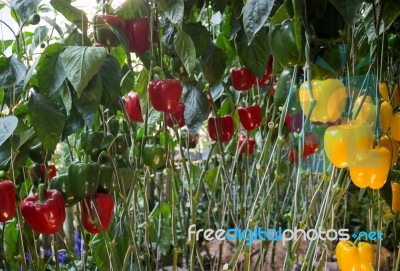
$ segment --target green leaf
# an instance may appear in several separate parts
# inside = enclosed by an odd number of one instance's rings
[[[65,49],[61,56],[63,66],[67,77],[77,93],[79,99],[84,89],[88,84],[93,77],[98,72],[106,57],[107,53],[105,48],[99,47],[90,47],[70,46]]]
[[[27,70],[23,62],[22,62],[13,55],[9,58],[5,57],[1,57],[0,60],[0,88],[6,88],[14,86],[23,80]]]
[[[194,44],[192,40],[189,35],[181,31],[178,31],[175,36],[174,41],[174,47],[178,56],[182,62],[189,76],[192,76],[195,67],[196,53]]]
[[[184,84],[184,92],[185,94],[184,99],[184,103],[185,107],[184,114],[185,121],[191,135],[195,135],[202,126],[205,119],[209,113],[209,104],[207,96],[198,89],[202,89],[198,86],[200,85]]]
[[[18,0],[12,0],[11,3],[11,5],[18,15],[22,23],[23,23],[32,15],[39,4],[40,2],[40,0],[22,0],[24,1]]]
[[[184,32],[188,34],[191,38],[194,44],[196,44],[195,48],[196,52],[196,56],[199,57],[203,55],[205,53],[211,42],[211,39],[210,34],[206,28],[199,22],[197,23],[193,23],[185,24],[183,27]]]
[[[384,11],[383,9],[382,19],[384,23],[384,28],[385,30],[389,29],[392,24],[396,19],[396,18],[400,16],[400,2],[396,0],[386,0],[384,3]]]
[[[285,4],[282,4],[271,18],[269,22],[271,27],[272,26],[277,24],[281,24],[284,20],[289,19],[290,19],[290,17],[285,6]]]
[[[38,137],[42,143],[44,148],[50,151],[55,150],[56,146],[59,141],[64,127],[65,121],[65,117],[60,111],[58,107],[45,97],[37,93],[32,92],[29,100],[28,107],[28,111],[32,125]]]
[[[66,75],[61,61],[60,54],[64,48],[63,44],[55,43],[47,46],[41,55],[38,65],[37,72],[39,87],[41,94],[47,97],[51,95],[60,88],[66,78]]]
[[[88,26],[88,20],[87,16],[85,12],[71,5],[72,4],[68,1],[62,0],[51,0],[50,3],[53,7],[53,8],[59,12],[70,22],[74,24],[79,28],[81,29],[84,34],[85,35],[86,35]]]
[[[0,146],[10,137],[16,128],[18,123],[18,118],[14,116],[7,116],[3,118],[0,118]]]
[[[101,67],[99,72],[102,83],[102,91],[101,104],[108,108],[113,112],[116,112],[119,107],[120,90],[121,70],[120,66],[117,60],[111,55],[107,55],[106,59]]]
[[[77,109],[75,105],[72,105],[69,115],[66,120],[64,128],[62,135],[62,140],[66,139],[71,134],[75,133],[84,127],[84,121],[81,115]]]
[[[120,85],[122,94],[125,94],[130,91],[135,87],[135,79],[134,75],[129,68],[127,64],[126,64],[122,67],[121,71],[121,75],[122,77]]]
[[[231,114],[234,109],[235,105],[234,101],[233,101],[232,97],[228,96],[222,103],[221,106],[218,111],[221,116],[228,115],[226,114]]]
[[[19,238],[19,231],[17,225],[17,221],[18,220],[14,219],[13,220],[5,224],[4,233],[5,254],[8,259],[6,259],[6,262],[10,263],[13,271],[17,269],[17,262],[13,260],[15,258],[14,257],[18,256]]]
[[[164,14],[173,24],[177,25],[182,23],[184,14],[184,1],[182,0],[158,0],[157,2],[164,13]]]
[[[23,86],[23,90],[25,90],[28,83],[32,81],[32,82],[35,81],[34,79],[38,80],[37,79],[34,75],[37,66],[39,62],[39,58],[36,58],[34,62],[32,64],[27,72],[25,77],[24,78]]]
[[[0,104],[2,104],[4,100],[4,90],[2,89],[0,89]]]
[[[65,39],[63,43],[64,46],[91,46],[92,44],[91,40],[86,36],[82,35],[76,27]]]
[[[123,66],[126,60],[126,54],[124,49],[123,46],[120,45],[120,46],[113,48],[112,47],[111,54],[112,56],[117,59],[118,62],[121,68]]]
[[[130,19],[138,16],[136,13],[139,13],[139,17],[143,17],[151,15],[150,14],[149,5],[146,4],[145,1],[141,0],[126,0],[123,4],[119,6],[115,13],[117,15],[125,19]]]
[[[63,32],[60,26],[56,21],[55,19],[52,19],[46,16],[41,16],[42,19],[55,29],[60,36],[64,35],[63,34]]]
[[[101,99],[102,93],[102,81],[100,76],[96,75],[89,83],[89,84],[85,89],[82,94],[80,98],[74,97],[74,103],[84,119],[85,123],[88,127],[92,127],[93,122],[96,116]]]
[[[275,1],[273,0],[248,0],[243,10],[243,21],[244,29],[248,39],[248,43],[251,43],[253,39],[257,33],[264,25],[267,20]]]
[[[225,72],[227,56],[223,50],[217,47],[212,43],[211,43],[206,52],[201,58],[200,61],[201,66],[205,80],[212,86],[220,82]]]
[[[330,1],[336,8],[344,18],[346,22],[350,25],[352,24],[361,6],[364,1],[362,0],[330,0]]]
[[[30,47],[30,54],[33,54],[34,50],[41,44],[45,41],[46,38],[49,30],[48,27],[44,26],[40,26],[36,28],[34,34],[33,42]]]
[[[135,86],[135,91],[137,92],[141,99],[146,98],[147,96],[147,87],[149,79],[149,73],[147,69],[142,69],[137,79]]]
[[[237,48],[240,59],[243,65],[250,69],[251,72],[258,77],[262,76],[266,68],[268,59],[269,52],[270,52],[268,44],[268,28],[265,27],[260,30],[258,34],[254,37],[253,41],[248,45],[247,37],[243,34],[237,36]]]
[[[4,142],[4,143],[0,145],[0,170],[4,170],[6,169],[9,162],[11,160],[12,148],[10,140],[9,139]]]

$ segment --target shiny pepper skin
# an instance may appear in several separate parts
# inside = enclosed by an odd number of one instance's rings
[[[238,149],[240,154],[244,154],[251,155],[255,152],[254,151],[256,143],[254,138],[250,136],[246,142],[246,136],[244,135],[240,135],[237,146]]]
[[[121,43],[118,37],[110,27],[117,29],[122,30],[124,26],[124,20],[118,17],[119,16],[101,14],[95,17],[95,38],[97,42],[104,46],[111,47],[116,47]]]
[[[353,111],[353,118],[355,117],[357,112],[359,112],[356,118],[357,119],[362,120],[366,122],[371,126],[375,124],[376,120],[376,107],[371,101],[371,99],[368,95],[365,99],[364,98],[364,96],[359,96],[356,100],[354,104]],[[364,103],[362,101],[364,99]],[[361,105],[361,109],[359,109],[360,107]]]
[[[230,115],[226,115],[219,118],[220,127],[221,133],[218,138],[217,120],[218,119],[214,117],[210,117],[208,120],[208,131],[209,135],[212,140],[217,141],[219,137],[220,142],[226,142],[231,140],[233,138],[235,130],[235,126],[234,124],[233,117]]]
[[[400,112],[398,112],[394,114],[391,121],[391,125],[390,130],[391,136],[394,140],[399,141],[400,141]]]
[[[231,81],[233,88],[239,91],[246,91],[250,89],[255,85],[256,81],[257,78],[252,74],[248,68],[244,67],[237,67],[231,69]]]
[[[316,103],[311,114],[310,120],[314,122],[334,122],[338,120],[341,116],[345,109],[346,100],[347,96],[346,89],[342,82],[340,80],[332,79],[328,79],[324,80],[312,80],[311,83],[312,93]],[[305,115],[307,114],[311,106],[311,97],[307,81],[300,86],[299,93],[300,104]]]
[[[379,140],[379,144],[380,146],[385,148],[388,149],[391,155],[391,164],[394,165],[397,163],[398,159],[398,142],[392,139],[390,136],[386,135],[382,135]]]
[[[358,246],[354,246],[354,244],[350,241],[341,240],[337,245],[335,251],[338,263],[340,270],[345,271],[374,271],[373,265],[374,261],[374,249],[372,245],[368,243],[364,242],[359,242]]]
[[[383,101],[380,106],[380,122],[381,128],[383,133],[387,133],[390,127],[392,118],[393,116],[393,109],[390,103],[386,101]]]
[[[184,110],[185,108],[184,104],[182,104],[180,103],[177,107],[175,111],[173,113],[169,114],[166,115],[166,120],[167,126],[172,128],[173,126],[172,114],[174,116],[180,128],[184,126],[185,126]]]
[[[21,210],[22,214],[26,221],[31,227],[35,232],[42,234],[54,234],[59,232],[65,220],[66,216],[64,201],[62,194],[57,190],[48,190],[44,192],[45,196],[45,202],[39,202],[39,198],[38,193],[32,195],[25,198],[21,203]]]
[[[130,53],[131,52],[139,54],[146,52],[150,47],[150,21],[148,17],[142,18],[133,18],[125,21],[124,28],[124,32],[128,39]],[[154,40],[155,34],[153,38]]]
[[[325,152],[328,158],[336,167],[343,168],[350,166],[359,161],[361,161],[367,158],[369,152],[373,146],[373,133],[368,124],[361,120],[353,120],[345,124],[331,126],[324,132],[324,146]]]
[[[143,118],[141,110],[140,99],[137,93],[131,91],[123,98],[125,110],[127,114],[130,121],[139,122],[143,122]]]
[[[391,157],[390,153],[387,148],[381,147],[378,146],[371,150],[365,160],[356,163],[350,167],[350,176],[354,184],[359,187],[362,188],[370,187],[372,189],[378,189],[382,188],[388,176],[389,171],[391,164]]]
[[[182,88],[181,84],[178,80],[174,79],[167,79],[163,80],[158,80],[150,81],[148,85],[148,89],[149,97],[151,103],[155,110],[166,113],[173,113],[177,108],[179,104],[180,99],[182,95]]]
[[[98,219],[102,229],[106,232],[111,224],[114,207],[114,199],[111,194],[95,193],[92,197],[88,197],[83,201],[81,202],[82,216],[82,223],[85,229],[89,232],[93,234],[100,233],[101,229],[95,221]],[[94,204],[95,210],[93,209],[92,203]]]
[[[238,109],[238,113],[240,121],[240,122],[245,129],[249,131],[253,130],[257,128],[261,125],[262,119],[261,113],[261,109],[259,105],[252,105],[254,106],[243,107],[239,107]]]
[[[396,182],[392,182],[391,184],[392,192],[392,206],[391,208],[394,213],[396,213],[400,212],[400,183]]]
[[[2,223],[12,219],[15,215],[16,211],[16,209],[15,188],[13,183],[8,180],[4,180],[0,182],[0,222]]]

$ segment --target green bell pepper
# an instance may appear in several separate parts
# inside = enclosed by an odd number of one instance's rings
[[[72,195],[82,198],[92,195],[96,192],[99,184],[100,168],[99,164],[93,162],[87,163],[77,162],[79,163],[74,163],[69,166],[68,170],[70,190]]]
[[[61,192],[64,199],[65,206],[69,207],[74,205],[79,202],[82,198],[73,195],[71,189],[70,182],[68,174],[63,174],[61,175],[56,176],[51,180],[50,185],[49,184],[50,189],[55,189]]]
[[[102,132],[90,131],[92,132],[82,132],[81,135],[81,146],[85,153],[89,155],[94,155],[98,154],[101,150],[102,143],[105,137],[104,133]]]
[[[281,74],[276,84],[276,88],[274,96],[274,105],[277,107],[283,107],[289,94],[292,81],[293,74],[294,68],[286,68]],[[289,101],[287,114],[291,115],[301,112],[301,106],[299,101],[298,90],[292,93],[290,101]],[[296,80],[293,84],[297,84]]]
[[[159,169],[163,167],[165,165],[167,156],[167,152],[163,146],[156,144],[146,144],[143,149],[143,161],[145,165],[150,167],[152,169]]]
[[[280,64],[286,67],[292,67],[298,64],[304,64],[304,43],[305,39],[302,36],[302,46],[301,50],[298,50],[296,40],[294,25],[292,20],[288,19],[279,24],[272,26],[269,32],[269,39],[270,47],[273,57],[280,62]]]
[[[98,187],[97,191],[101,193],[110,193],[112,188],[113,183],[113,179],[114,175],[113,169],[111,166],[102,164],[101,166],[100,164],[100,171]]]

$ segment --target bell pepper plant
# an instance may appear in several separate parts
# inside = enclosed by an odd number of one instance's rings
[[[34,185],[34,186],[38,186],[38,184],[47,182],[46,181],[46,180],[50,181],[57,173],[56,167],[54,164],[50,163],[46,165],[43,162],[42,164],[34,163],[29,168],[29,174],[31,181]]]
[[[145,52],[150,49],[150,21],[148,17],[142,18],[132,18],[125,21],[124,28],[124,32],[128,39],[129,47],[130,52],[140,54]],[[153,41],[155,37],[154,35]]]
[[[139,96],[136,92],[130,91],[123,99],[124,103],[124,107],[130,121],[139,122],[143,122],[143,118],[141,110],[140,100]]]
[[[272,55],[269,55],[267,63],[267,66],[262,77],[260,78],[256,78],[256,85],[260,86],[258,87],[263,87],[267,86],[271,78],[273,69],[273,59]]]
[[[93,195],[97,190],[99,182],[100,168],[99,164],[95,162],[84,163],[82,162],[77,162],[71,164],[68,168],[68,184],[70,188],[71,194],[72,195],[80,198],[84,198],[88,196]]]
[[[237,147],[239,151],[240,155],[241,154],[253,155],[256,143],[254,137],[248,137],[248,140],[246,136],[242,134],[243,135],[240,135],[238,140]]]
[[[21,201],[20,206],[22,215],[26,221],[34,231],[40,234],[54,234],[59,232],[65,220],[66,216],[64,201],[62,194],[57,190],[46,190],[46,186],[43,184],[39,184],[39,192],[27,197]]]
[[[238,113],[240,121],[241,125],[242,124],[243,128],[249,131],[253,130],[257,128],[261,125],[262,121],[262,117],[261,108],[260,106],[256,104],[256,105],[244,107],[239,107],[238,109]]]
[[[391,122],[393,115],[393,109],[390,103],[386,101],[383,101],[380,106],[380,126],[383,133],[387,133],[390,127]]]
[[[289,132],[300,132],[303,126],[304,120],[305,122],[305,117],[303,113],[301,111],[300,113],[294,114],[287,114],[285,117],[285,122]]]
[[[399,213],[400,211],[400,183],[398,182],[391,182],[392,194],[392,204],[391,208],[394,213]]]
[[[343,168],[350,166],[359,161],[361,161],[367,158],[369,152],[373,146],[373,131],[367,123],[361,120],[352,120],[347,123],[328,127],[325,132],[324,137],[324,146],[325,152],[328,158],[336,167]]]
[[[121,44],[120,38],[116,34],[117,31],[122,31],[125,23],[123,19],[117,16],[113,15],[108,15],[104,14],[95,16],[94,22],[95,30],[95,40],[100,44],[107,47],[115,47]]]
[[[112,167],[111,166],[106,164],[101,164],[100,167],[99,179],[97,192],[106,193],[110,193],[113,185],[114,176],[114,172]]]
[[[51,181],[49,187],[50,189],[54,189],[60,191],[64,199],[65,206],[69,207],[74,205],[79,202],[81,198],[76,196],[72,193],[68,174],[62,174],[54,177]]]
[[[180,128],[184,126],[185,126],[184,109],[185,109],[184,104],[180,103],[174,112],[170,114],[167,113],[166,116],[166,122],[167,126],[172,128],[173,127],[173,123],[172,116],[173,115],[177,122]]]
[[[398,159],[398,142],[392,139],[390,136],[386,135],[382,135],[379,139],[379,144],[380,146],[385,148],[388,149],[391,155],[391,165],[395,165],[397,163]]]
[[[354,243],[350,241],[341,240],[337,245],[335,251],[339,268],[343,271],[366,270],[374,270],[373,263],[374,265],[374,249],[372,245],[368,243],[364,242]]]
[[[388,87],[386,82],[382,82],[378,84],[379,93],[384,101],[388,102],[390,101]]]
[[[93,155],[98,154],[101,150],[102,143],[105,137],[104,133],[101,131],[83,131],[81,134],[80,143],[81,147],[85,153],[89,155]]]
[[[400,112],[396,112],[393,116],[391,121],[390,132],[392,138],[397,141],[400,141]]]
[[[314,154],[318,151],[318,146],[319,146],[318,142],[319,142],[317,134],[313,133],[309,133],[304,136],[303,143],[303,157],[307,157]]]
[[[0,222],[5,222],[10,220],[15,216],[16,210],[15,188],[14,185],[11,181],[7,180],[4,180],[0,182]]]
[[[84,227],[88,232],[93,234],[100,233],[102,228],[106,232],[111,224],[113,215],[114,207],[114,199],[111,194],[95,193],[93,196],[85,198],[81,203],[81,209],[82,223]],[[95,207],[93,209],[92,203]]]
[[[239,91],[246,91],[250,89],[255,85],[256,81],[256,77],[252,74],[248,68],[244,67],[236,67],[231,69],[231,81],[233,88]]]
[[[182,93],[182,88],[181,84],[178,80],[174,79],[167,79],[163,80],[158,80],[150,81],[148,85],[148,89],[149,97],[151,103],[155,110],[166,113],[173,113],[177,109]]]
[[[304,61],[303,53],[304,51],[304,47],[299,50],[296,43],[296,38],[293,20],[289,19],[284,21],[280,24],[273,25],[269,32],[269,43],[272,54],[275,59],[282,65],[286,67],[292,67],[298,64],[302,64]],[[302,45],[304,46],[304,37],[302,37]]]
[[[208,120],[208,131],[209,135],[212,140],[217,141],[225,142],[229,141],[233,138],[235,130],[235,126],[232,115],[226,115],[218,118],[214,117],[210,117]],[[220,132],[219,134],[218,132],[218,128],[217,121],[219,122]]]
[[[311,82],[312,94],[315,101],[315,106],[311,114],[310,120],[314,122],[334,122],[338,120],[341,116],[345,109],[346,101],[347,97],[346,88],[340,80],[334,79],[328,79],[324,80],[312,80]],[[312,97],[311,97],[309,89],[309,82],[305,81],[300,87],[299,92],[299,97],[301,106],[304,114],[307,115],[311,106]]]
[[[155,170],[160,169],[165,166],[167,157],[167,153],[166,149],[162,146],[158,144],[153,143],[144,145],[143,152],[143,163],[150,168]]]
[[[280,107],[284,105],[285,102],[288,97],[293,77],[293,73],[294,69],[292,68],[285,68],[279,76],[278,80],[277,80],[275,89],[274,98],[273,102],[276,107]]]
[[[366,96],[364,100],[364,95],[360,95],[356,100],[354,104],[353,111],[353,118],[355,118],[362,120],[366,122],[371,126],[375,125],[376,119],[376,105],[371,102],[371,100],[370,96]],[[357,118],[356,116],[357,112],[359,112],[357,116]]]

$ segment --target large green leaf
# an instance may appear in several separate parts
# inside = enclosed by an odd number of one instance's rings
[[[30,50],[30,54],[33,54],[34,50],[41,44],[44,42],[47,36],[49,29],[48,27],[44,26],[40,26],[35,29],[34,34],[33,42],[30,47],[29,52]]]
[[[88,84],[93,77],[98,72],[106,57],[107,53],[105,48],[99,47],[90,47],[70,46],[65,49],[61,56],[63,66],[67,77],[77,93],[78,99],[82,94],[84,89]]]
[[[269,53],[268,38],[268,28],[264,27],[259,32],[254,38],[252,42],[248,45],[247,37],[243,34],[237,36],[237,48],[240,59],[244,66],[248,67],[252,73],[258,77],[262,76],[265,70],[267,63]]]
[[[11,159],[11,156],[12,148],[10,139],[8,139],[1,145],[0,146],[0,170],[6,170],[8,164]]]
[[[392,24],[400,14],[400,2],[396,0],[387,0],[383,3],[385,3],[384,10],[383,9],[382,19],[384,23],[384,28],[385,30],[389,29]]]
[[[347,23],[351,25],[357,14],[358,13],[361,6],[364,1],[362,0],[330,0],[330,1],[336,8],[344,18]]]
[[[120,87],[121,73],[121,69],[119,64],[117,60],[111,55],[107,55],[107,57],[104,62],[100,69],[99,73],[102,81],[102,94],[101,103],[112,111],[115,112],[119,107]]]
[[[13,220],[9,222],[5,225],[4,232],[4,242],[5,246],[4,248],[5,252],[5,256],[7,257],[6,261],[10,263],[12,270],[16,270],[17,268],[17,261],[13,260],[14,258],[18,256],[18,248],[20,244],[19,241],[19,231],[17,225],[17,221],[18,220],[14,219]]]
[[[0,60],[0,88],[6,88],[14,86],[23,80],[27,70],[23,62],[22,62],[13,55],[10,57],[1,57]]]
[[[18,15],[20,19],[23,23],[32,15],[34,11],[37,7],[41,1],[39,0],[12,0],[11,3],[12,6]]]
[[[47,46],[41,55],[38,65],[37,72],[39,87],[41,93],[45,96],[49,96],[59,89],[66,77],[66,75],[61,61],[60,54],[64,48],[63,44],[55,43]]]
[[[87,126],[91,127],[96,116],[101,99],[102,93],[102,81],[99,75],[96,75],[89,83],[89,84],[79,99],[75,95],[74,103],[81,114]]]
[[[45,97],[37,93],[33,92],[30,97],[28,105],[28,112],[30,117],[31,123],[37,135],[42,143],[44,148],[48,150],[53,151],[59,141],[64,128],[65,120],[65,116],[60,111],[58,107]]]
[[[178,31],[175,36],[174,41],[174,47],[176,52],[178,56],[182,62],[189,76],[191,76],[193,73],[195,66],[196,56],[196,52],[194,44],[192,40],[189,35],[184,32],[180,31]]]
[[[123,4],[119,6],[115,13],[117,15],[122,18],[127,19],[133,18],[138,15],[137,14],[138,12],[141,16],[139,17],[149,16],[150,12],[149,10],[149,6],[145,1],[141,0],[126,0]]]
[[[243,23],[244,29],[248,39],[248,43],[251,43],[253,39],[257,33],[264,25],[271,11],[275,1],[273,0],[248,0],[243,10]]]
[[[184,13],[184,1],[182,0],[158,0],[157,2],[162,10],[163,10],[165,16],[174,24],[181,24],[183,19]]]
[[[18,123],[18,118],[14,116],[7,116],[3,118],[0,118],[0,145],[2,145],[12,134],[16,128]]]
[[[197,57],[201,56],[205,53],[211,42],[211,39],[209,31],[199,22],[197,23],[193,23],[185,24],[183,27],[184,32],[188,34],[191,38],[194,44],[196,45],[195,48],[196,53]]]
[[[53,7],[55,9],[59,12],[70,22],[74,24],[80,28],[83,31],[84,35],[87,31],[88,25],[88,20],[87,16],[85,12],[73,6],[72,6],[70,1],[60,0],[51,0],[50,3]]]
[[[205,80],[212,86],[220,82],[224,74],[226,67],[226,63],[227,57],[224,51],[216,46],[212,43],[211,43],[205,54],[204,54],[200,60],[201,66]]]
[[[188,84],[184,84],[184,94],[185,92],[184,103],[185,107],[184,114],[185,121],[191,135],[195,135],[202,126],[205,119],[209,113],[209,104],[207,96],[201,91],[199,85]]]

